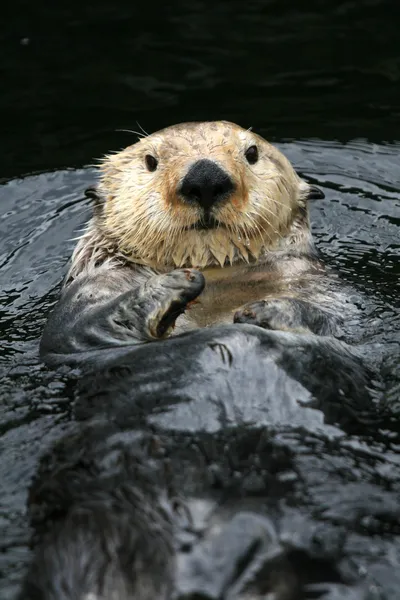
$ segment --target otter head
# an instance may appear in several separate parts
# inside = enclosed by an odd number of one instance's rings
[[[103,203],[97,205],[92,225],[105,246],[112,247],[129,260],[162,269],[185,266],[206,267],[212,265],[223,265],[258,259],[260,253],[279,248],[286,244],[309,244],[310,238],[306,202],[313,188],[299,178],[288,160],[274,147],[259,136],[232,123],[222,121],[218,122],[186,123],[170,127],[143,138],[135,144],[113,155],[109,155],[102,161],[100,182],[97,192]]]

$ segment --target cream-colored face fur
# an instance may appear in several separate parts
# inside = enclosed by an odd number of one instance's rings
[[[220,122],[186,123],[170,127],[143,138],[135,144],[113,155],[109,155],[102,161],[99,191],[104,203],[101,213],[96,218],[95,226],[107,242],[115,244],[119,251],[131,260],[152,266],[166,267],[224,265],[258,257],[263,250],[276,248],[289,231],[295,215],[307,194],[308,186],[297,175],[288,160],[275,148],[259,136],[232,123]],[[215,204],[210,211],[216,225],[211,229],[201,229],[204,212],[199,204],[188,202],[179,193],[180,185],[192,165],[202,159],[214,161],[233,181],[235,190],[226,201]],[[254,163],[254,150],[248,161],[248,149],[255,146],[258,157]]]

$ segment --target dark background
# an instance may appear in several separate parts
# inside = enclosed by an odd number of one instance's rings
[[[400,13],[396,2],[369,0],[342,1],[332,0],[226,0],[213,2],[197,0],[147,0],[49,1],[40,0],[32,2],[9,2],[1,20],[0,63],[2,67],[0,101],[1,126],[0,179],[34,171],[87,164],[111,149],[118,149],[134,141],[136,137],[116,129],[138,129],[137,121],[148,133],[179,121],[225,118],[254,129],[273,141],[304,138],[347,141],[359,137],[378,142],[398,140],[400,56]]]

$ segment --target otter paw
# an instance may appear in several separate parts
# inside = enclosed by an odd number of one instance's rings
[[[295,299],[288,298],[265,300],[247,304],[241,309],[236,312],[234,316],[234,323],[243,323],[256,325],[265,329],[290,331],[302,333],[306,332],[310,332],[307,321],[304,317],[304,303]]]
[[[176,320],[188,307],[204,289],[205,279],[201,272],[194,269],[184,268],[186,269],[178,269],[168,273],[151,277],[144,285],[142,289],[142,294],[149,302],[149,309],[145,323],[147,331],[148,337],[157,339],[166,337],[174,326]]]

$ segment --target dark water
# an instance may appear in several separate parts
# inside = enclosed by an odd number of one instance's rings
[[[26,489],[40,453],[68,426],[71,383],[65,373],[48,373],[36,359],[37,343],[47,314],[56,301],[75,237],[91,211],[81,192],[96,179],[94,169],[86,166],[104,153],[131,143],[136,136],[116,130],[138,128],[137,122],[149,132],[177,121],[224,118],[252,127],[279,146],[303,176],[323,188],[327,197],[312,206],[313,231],[318,245],[329,262],[368,295],[369,328],[364,337],[387,343],[393,357],[386,374],[388,394],[393,403],[400,402],[400,340],[399,287],[400,221],[400,149],[399,136],[400,96],[400,50],[397,19],[392,13],[393,3],[368,0],[349,2],[315,0],[302,9],[297,2],[260,0],[213,2],[173,0],[168,3],[101,2],[87,3],[13,2],[10,16],[2,20],[0,46],[2,66],[0,176],[4,184],[0,189],[0,329],[1,343],[0,388],[1,480],[0,598],[12,598],[28,556],[27,544],[29,533],[25,520]]]

